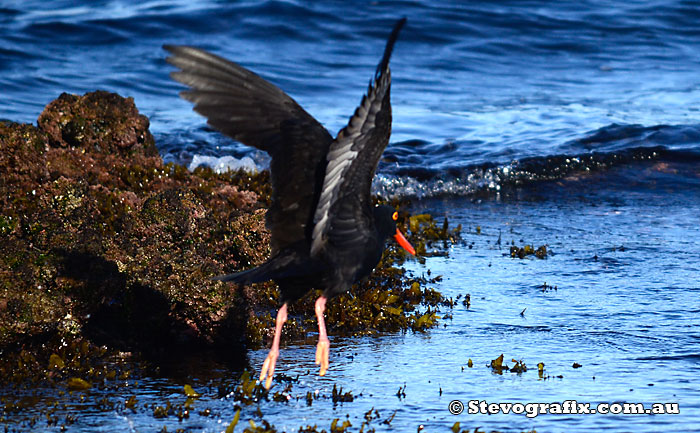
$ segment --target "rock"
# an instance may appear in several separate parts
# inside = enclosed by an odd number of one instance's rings
[[[101,91],[80,96],[63,94],[44,109],[37,126],[0,122],[0,349],[68,332],[120,349],[149,352],[208,347],[243,355],[252,297],[234,286],[211,281],[212,276],[257,264],[267,258],[269,237],[257,193],[267,194],[267,174],[227,173],[219,175],[203,168],[193,174],[181,166],[165,165],[158,154],[145,116],[139,114],[132,99]],[[70,326],[64,326],[66,316],[71,318]],[[243,190],[258,185],[257,192]]]
[[[158,154],[154,139],[149,130],[149,121],[147,117],[139,114],[132,98],[124,98],[116,94],[103,91],[96,91],[80,96],[64,93],[57,99],[47,105],[38,120],[38,126],[47,133],[52,146],[63,147],[79,147],[87,151],[106,152],[125,152],[133,150],[141,151],[150,156],[154,156]]]

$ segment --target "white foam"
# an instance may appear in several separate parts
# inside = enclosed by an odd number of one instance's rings
[[[497,167],[483,169],[475,168],[459,177],[444,179],[437,178],[425,181],[420,181],[412,177],[380,174],[374,178],[372,186],[372,193],[388,199],[397,198],[414,198],[421,199],[445,195],[467,196],[480,191],[488,191],[499,192],[503,181],[511,177],[513,170],[513,164]]]
[[[247,156],[240,159],[230,156],[219,157],[199,155],[195,155],[187,168],[192,171],[201,165],[204,165],[210,167],[217,173],[222,173],[231,170],[233,171],[242,169],[252,173],[259,171],[260,169],[253,160],[253,159]]]

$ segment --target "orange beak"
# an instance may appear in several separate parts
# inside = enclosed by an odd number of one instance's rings
[[[399,243],[399,245],[405,249],[406,251],[415,256],[415,250],[413,247],[406,239],[399,229],[397,228],[396,232],[394,236],[395,240]]]

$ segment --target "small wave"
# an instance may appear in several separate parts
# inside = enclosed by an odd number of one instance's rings
[[[476,196],[508,193],[520,188],[533,188],[546,182],[557,181],[574,185],[584,183],[595,174],[599,186],[643,189],[645,179],[653,179],[653,184],[657,185],[661,182],[677,189],[700,187],[697,171],[700,155],[697,151],[670,150],[665,147],[643,147],[608,153],[603,152],[575,155],[558,155],[543,157],[531,157],[501,165],[487,164],[452,170],[449,174],[435,172],[432,178],[427,177],[424,169],[412,177],[409,170],[400,175],[394,174],[379,174],[373,182],[373,193],[386,198],[415,198],[419,199],[446,196]],[[601,175],[607,178],[607,182],[601,182]]]
[[[495,156],[478,147],[479,143],[457,143],[450,146],[437,146],[428,142],[413,140],[393,144],[387,162],[382,164],[373,185],[373,192],[383,197],[429,198],[439,196],[471,196],[479,194],[492,194],[535,185],[547,181],[582,179],[593,173],[603,173],[608,169],[630,167],[641,162],[659,161],[688,163],[695,167],[700,161],[700,125],[658,125],[652,126],[611,124],[586,134],[581,138],[569,141],[553,149],[560,153],[548,156],[529,156],[504,161],[502,156]],[[658,168],[664,171],[664,183],[697,187],[697,177],[694,170]],[[636,185],[647,174],[633,170],[624,177]],[[490,162],[469,164],[470,159]],[[442,158],[437,163],[434,158]],[[465,161],[461,166],[458,161]]]
[[[440,196],[469,196],[481,191],[492,191],[496,192],[501,189],[502,175],[508,172],[508,167],[496,167],[492,168],[474,168],[471,172],[465,171],[464,176],[445,178],[437,178],[420,181],[417,177],[379,174],[375,177],[372,187],[372,192],[380,197],[389,198],[428,198]]]

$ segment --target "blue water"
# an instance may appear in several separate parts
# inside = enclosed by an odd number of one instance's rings
[[[33,123],[45,105],[63,92],[80,93],[103,89],[134,97],[138,109],[151,119],[151,128],[164,159],[188,165],[209,156],[209,163],[247,156],[264,168],[263,156],[212,131],[176,93],[183,89],[169,78],[162,43],[197,45],[242,64],[280,86],[334,133],[344,126],[365,90],[395,19],[409,17],[392,57],[393,134],[373,187],[379,194],[418,197],[413,209],[447,216],[471,230],[446,258],[429,258],[426,265],[408,264],[415,273],[432,272],[446,277],[435,287],[447,296],[471,293],[472,309],[457,307],[447,325],[425,333],[333,340],[331,372],[323,380],[314,375],[313,344],[289,341],[280,360],[280,372],[302,376],[292,393],[302,399],[292,403],[260,402],[265,418],[287,432],[315,423],[328,430],[331,418],[349,416],[356,432],[371,406],[382,413],[371,425],[379,431],[391,429],[380,421],[399,411],[391,424],[395,431],[414,431],[421,423],[430,431],[445,431],[457,420],[466,428],[553,431],[600,429],[615,431],[699,430],[700,410],[697,377],[700,367],[700,112],[700,3],[689,1],[499,1],[465,4],[425,1],[364,2],[261,2],[185,1],[11,2],[0,7],[0,118]],[[609,415],[550,415],[529,419],[522,415],[453,416],[446,410],[449,400],[474,398],[497,402],[679,402],[681,415],[635,416]],[[233,402],[212,392],[204,395],[217,414],[185,421],[155,419],[145,411],[132,414],[98,412],[70,429],[136,431],[185,428],[191,431],[222,431],[233,416]],[[140,379],[142,402],[154,395],[176,395],[183,382],[213,387],[211,376],[236,378],[238,373],[211,365],[175,379]],[[327,399],[307,407],[303,397],[308,389],[328,395],[334,383],[363,396],[335,408]],[[484,365],[500,354],[524,360],[531,370],[522,375],[494,375]],[[548,244],[555,254],[546,260],[509,258],[510,242]],[[548,374],[564,378],[538,380],[536,363],[545,362]],[[250,352],[251,367],[258,368],[265,351]],[[243,408],[243,420],[254,418],[255,406]],[[557,292],[538,289],[544,282],[558,287]],[[407,382],[405,400],[394,394]],[[471,357],[476,366],[461,371]]]

